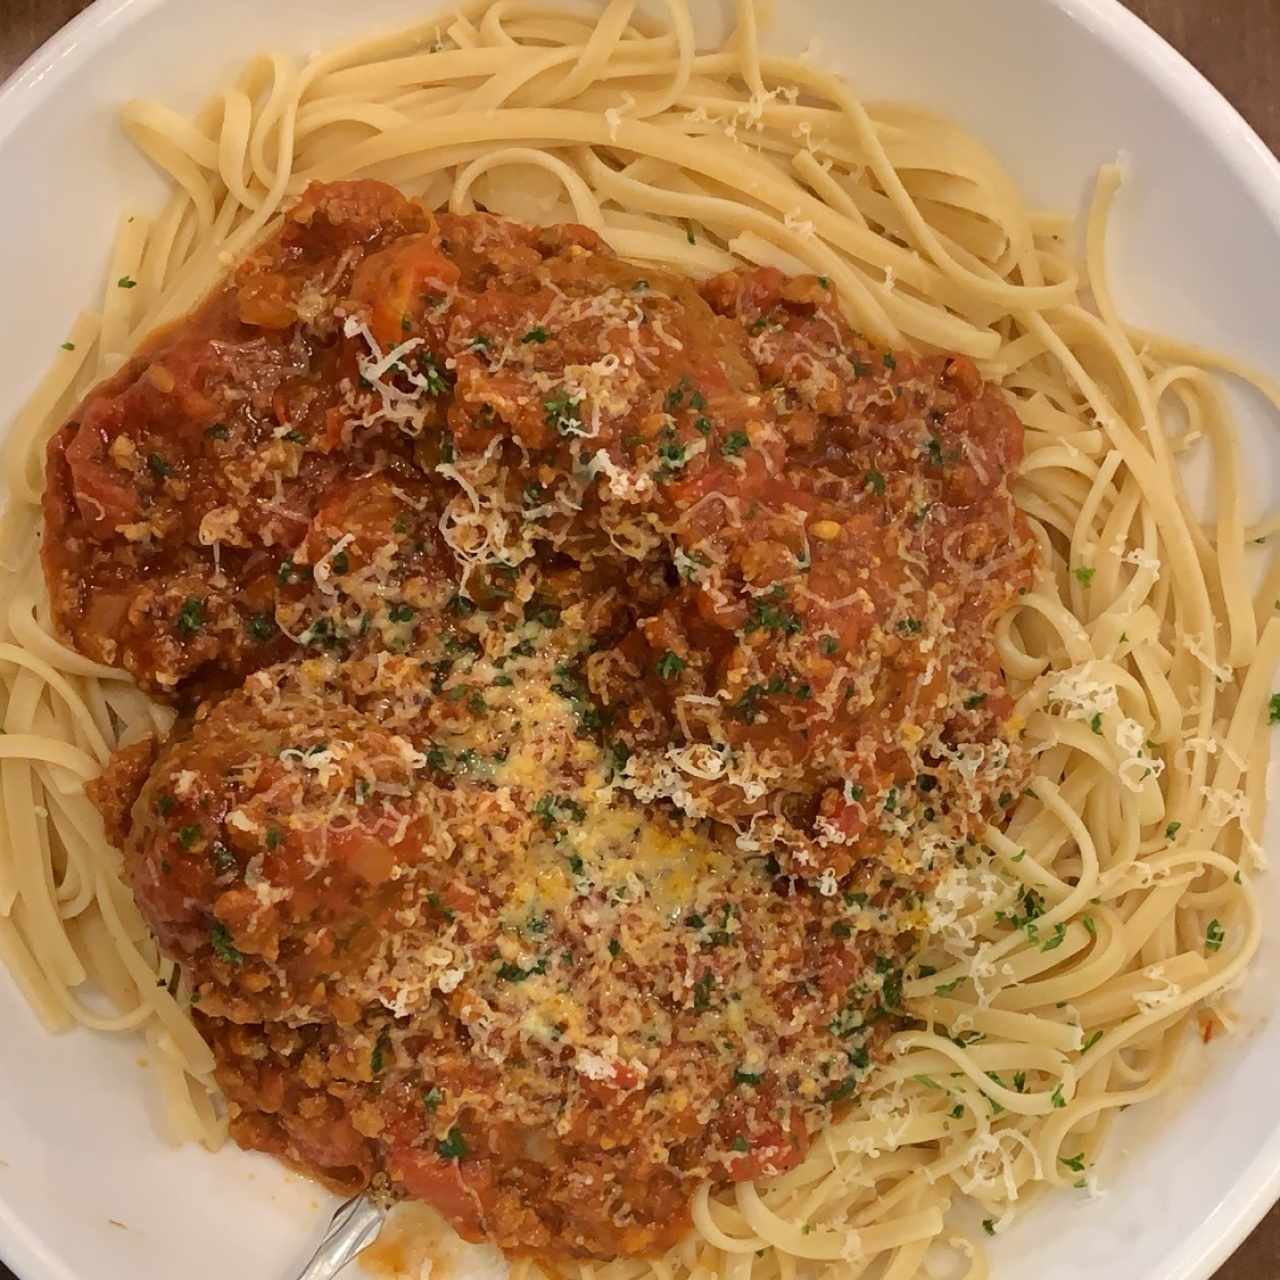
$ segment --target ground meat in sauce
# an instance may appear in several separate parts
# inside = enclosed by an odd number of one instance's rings
[[[757,269],[694,282],[616,259],[584,227],[526,228],[485,214],[432,216],[379,183],[314,186],[268,241],[191,317],[171,327],[85,402],[51,443],[44,557],[59,626],[86,654],[121,665],[183,712],[171,741],[122,753],[96,789],[145,916],[188,975],[241,1141],[350,1189],[377,1175],[438,1207],[465,1235],[548,1256],[648,1253],[681,1234],[692,1188],[789,1168],[900,1023],[901,970],[928,919],[928,891],[1020,789],[1026,768],[991,639],[992,619],[1029,583],[1036,552],[1007,487],[1022,452],[1018,418],[965,358],[883,351],[851,332],[824,280]]]

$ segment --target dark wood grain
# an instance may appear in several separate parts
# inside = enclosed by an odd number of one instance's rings
[[[1124,0],[1128,7],[1150,24],[1202,71],[1246,117],[1272,149],[1280,155],[1280,0]],[[14,70],[40,43],[87,5],[88,0],[0,0],[0,80]],[[1278,1206],[1218,1274],[1215,1280],[1276,1280],[1280,1275],[1280,1210]],[[0,1280],[13,1279],[0,1262]],[[1160,1280],[1156,1277],[1134,1278],[1138,1280]]]

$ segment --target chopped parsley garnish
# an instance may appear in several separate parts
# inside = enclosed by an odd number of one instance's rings
[[[288,585],[297,577],[298,570],[291,559],[286,558],[282,561],[277,570],[277,580],[280,585]]]
[[[273,615],[266,613],[260,613],[252,616],[248,621],[247,628],[252,639],[261,642],[269,640],[276,633],[276,625]]]
[[[201,834],[201,828],[197,825],[188,825],[180,828],[178,832],[178,841],[183,848],[188,850],[192,849],[199,839]]]
[[[995,1223],[993,1218],[986,1218],[982,1220],[982,1227],[985,1233],[989,1236],[995,1236]]]
[[[1268,723],[1272,725],[1280,723],[1280,693],[1274,693],[1269,700],[1269,708]]]
[[[188,597],[184,603],[179,613],[177,623],[178,628],[181,633],[188,636],[194,636],[200,631],[205,620],[203,602],[195,597]]]
[[[685,446],[676,440],[668,439],[661,444],[658,449],[658,454],[660,461],[659,478],[664,478],[672,472],[683,467],[686,461],[686,453]]]
[[[694,1009],[698,1011],[706,1011],[710,1006],[710,996],[715,984],[715,977],[709,973],[704,975],[695,982],[693,990],[694,996]]]
[[[148,469],[159,478],[165,478],[173,474],[173,469],[159,453],[150,453],[147,459]]]
[[[927,445],[927,454],[930,465],[938,467],[942,466],[944,461],[941,442],[937,436],[932,435],[928,438]]]
[[[582,425],[576,401],[568,391],[560,390],[543,401],[546,424],[564,434],[576,433]]]
[[[496,973],[497,980],[515,983],[522,982],[531,976],[543,974],[546,968],[545,961],[541,960],[531,968],[527,969],[505,962],[499,968]]]
[[[399,604],[391,607],[388,615],[391,621],[395,623],[405,623],[410,622],[416,617],[416,610],[407,604]]]
[[[886,490],[886,485],[885,478],[877,469],[872,469],[867,472],[865,482],[865,487],[870,488],[875,495],[879,496],[883,496]]]
[[[1102,716],[1100,712],[1096,712],[1089,721],[1090,728],[1093,733],[1101,735],[1102,730]]]
[[[895,370],[897,366],[896,358],[890,351],[883,354],[883,363],[885,368],[891,370]]]
[[[559,610],[558,605],[551,604],[535,595],[525,606],[525,622],[537,622],[540,627],[550,628],[559,626]]]
[[[438,1087],[433,1085],[422,1091],[423,1106],[429,1111],[435,1111],[444,1100],[444,1092]]]
[[[1074,577],[1083,585],[1089,585],[1096,572],[1095,568],[1085,567],[1078,567],[1073,572]]]
[[[128,275],[119,278],[117,282],[118,287],[124,289],[134,289],[137,285],[137,281]]]
[[[375,1044],[371,1055],[370,1064],[371,1070],[374,1075],[378,1075],[383,1071],[385,1063],[384,1037],[380,1035]]]
[[[72,342],[68,341],[61,344],[61,349],[65,351],[74,351],[76,348],[76,344]]]
[[[460,1161],[468,1155],[468,1149],[465,1139],[458,1128],[454,1127],[449,1130],[445,1140],[437,1142],[436,1147],[437,1152],[444,1160],[456,1160]]]
[[[175,806],[176,802],[172,795],[165,793],[157,797],[154,806],[158,815],[162,816],[166,816],[172,811]]]
[[[1205,941],[1205,950],[1210,953],[1217,953],[1221,948],[1226,936],[1224,928],[1216,918],[1211,920],[1206,930]]]
[[[429,395],[438,396],[448,392],[450,384],[443,370],[439,367],[430,353],[424,353],[419,357],[418,362],[421,374],[425,383],[425,390]]]
[[[664,404],[667,411],[672,412],[681,407],[686,397],[692,389],[690,379],[685,375],[666,393]]]
[[[843,1081],[829,1089],[824,1096],[824,1102],[838,1102],[851,1096],[857,1090],[857,1080],[853,1077],[848,1077]]]
[[[671,680],[676,678],[684,671],[686,664],[682,658],[671,650],[667,650],[658,659],[656,665],[657,674],[664,680]]]
[[[825,635],[820,638],[819,645],[820,652],[825,656],[831,657],[837,654],[840,650],[840,644],[836,637],[831,635]]]
[[[1065,924],[1061,922],[1055,925],[1052,934],[1039,945],[1042,952],[1048,952],[1056,949],[1061,945],[1065,938]]]
[[[1083,1153],[1070,1157],[1059,1157],[1059,1161],[1064,1164],[1067,1168],[1077,1173],[1083,1172],[1085,1168],[1085,1163]]]
[[[967,709],[975,709],[983,705],[987,698],[987,694],[982,692],[972,694],[965,698],[963,706]]]
[[[736,430],[729,433],[721,443],[721,451],[724,456],[733,457],[740,455],[750,444],[749,437],[742,431]]]
[[[1103,1034],[1103,1030],[1099,1029],[1091,1034],[1083,1043],[1080,1050],[1081,1054],[1086,1053],[1100,1040]]]
[[[215,875],[219,876],[233,872],[238,869],[238,863],[234,855],[226,845],[219,841],[213,844],[210,850],[210,859]]]
[[[525,345],[532,344],[542,344],[547,342],[549,336],[547,330],[541,325],[531,327],[521,338],[520,342]]]
[[[912,635],[919,634],[922,629],[922,623],[917,619],[908,617],[901,620],[897,623],[897,630],[903,634]]]
[[[736,1085],[745,1085],[754,1086],[758,1084],[763,1077],[764,1072],[753,1072],[740,1069],[735,1070],[733,1080]]]
[[[1174,840],[1182,825],[1179,821],[1173,821],[1166,825],[1165,834],[1165,838],[1170,841]]]
[[[282,839],[282,832],[277,828],[273,827],[268,830],[266,837],[266,844],[269,849],[274,849],[278,847]]]
[[[226,926],[220,922],[216,922],[210,929],[210,943],[216,955],[225,962],[237,966],[243,964],[243,955],[234,945]]]
[[[732,1145],[732,1149],[737,1152],[744,1153],[750,1151],[750,1144],[745,1136],[739,1135],[733,1139]]]
[[[1062,1086],[1060,1082],[1055,1088],[1051,1096],[1051,1104],[1056,1109],[1060,1109],[1065,1108],[1066,1102],[1062,1094]]]
[[[770,632],[780,632],[785,635],[794,635],[802,629],[802,623],[799,617],[785,606],[786,595],[782,587],[777,587],[766,596],[752,600],[748,607],[748,617],[743,629],[746,635],[758,630]]]

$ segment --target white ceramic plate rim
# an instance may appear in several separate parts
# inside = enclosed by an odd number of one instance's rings
[[[1180,109],[1210,138],[1243,187],[1254,197],[1274,229],[1280,252],[1280,161],[1217,89],[1181,55],[1116,0],[1038,0],[1062,12],[1179,102]],[[122,31],[173,0],[96,0],[27,59],[0,89],[0,142],[62,89],[72,77]],[[1225,1219],[1218,1213],[1188,1235],[1180,1247],[1175,1268],[1162,1280],[1208,1280],[1280,1198],[1280,1128],[1276,1129],[1253,1161],[1239,1172],[1232,1189],[1233,1212]],[[11,1206],[0,1199],[0,1224],[6,1261],[21,1280],[77,1280],[45,1251]]]

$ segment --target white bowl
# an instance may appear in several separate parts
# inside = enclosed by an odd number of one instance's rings
[[[1132,156],[1132,178],[1119,207],[1113,251],[1117,291],[1132,319],[1234,352],[1280,374],[1280,163],[1196,71],[1112,0],[788,0],[779,9],[774,42],[794,53],[816,38],[820,59],[847,72],[864,95],[921,101],[957,117],[987,139],[1037,202],[1076,208],[1096,166],[1122,150]],[[158,1139],[136,1046],[85,1032],[53,1040],[43,1034],[7,979],[0,978],[0,1252],[24,1280],[218,1280],[291,1276],[333,1205],[322,1192],[259,1156],[167,1149]],[[4,342],[0,349],[0,423],[16,409],[64,335],[66,323],[99,287],[117,214],[126,205],[149,206],[161,188],[117,131],[113,109],[129,96],[148,95],[192,108],[246,56],[270,46],[304,52],[370,29],[403,24],[432,8],[420,0],[217,0],[99,0],[31,60],[0,94],[0,243],[4,246]],[[1280,1025],[1268,1016],[1280,949],[1268,942],[1241,1000],[1244,1034],[1189,1053],[1180,1086],[1161,1103],[1129,1113],[1103,1166],[1104,1198],[1044,1198],[995,1247],[997,1276],[1043,1280],[1200,1280],[1211,1275],[1280,1193]],[[1258,482],[1280,475],[1280,441],[1262,434],[1263,406],[1239,397]],[[1280,921],[1280,890],[1263,882],[1264,906]]]

